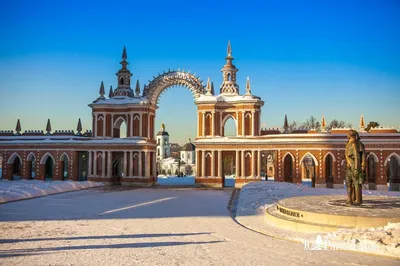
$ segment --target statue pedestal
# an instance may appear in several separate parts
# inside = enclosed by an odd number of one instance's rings
[[[360,206],[346,206],[346,196],[342,195],[330,196],[314,196],[294,197],[281,200],[276,204],[266,209],[266,219],[268,223],[281,228],[299,231],[308,233],[323,232],[334,232],[341,228],[366,228],[384,226],[390,222],[395,223],[400,222],[400,199],[397,197],[363,196],[363,204]]]

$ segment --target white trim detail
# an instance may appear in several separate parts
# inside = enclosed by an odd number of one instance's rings
[[[328,154],[330,154],[332,156],[333,162],[336,162],[336,158],[333,153],[329,151],[330,152],[327,152],[323,158],[323,162],[325,162],[325,160]]]
[[[21,160],[20,161],[22,165],[23,161],[21,157],[18,153],[14,152],[9,158],[7,161],[7,164],[11,164],[14,163],[16,157],[17,157]]]
[[[318,166],[319,165],[319,161],[317,159],[312,153],[308,152],[307,153],[306,152],[300,160],[299,165],[302,165],[302,163],[304,159],[307,155],[310,155],[314,161],[315,166]],[[335,159],[334,160],[335,162]]]
[[[392,152],[386,159],[384,163],[385,168],[386,166],[389,158],[391,158],[392,156],[396,157],[396,160],[397,158],[399,165],[400,163],[400,155],[395,152]]]
[[[40,161],[40,164],[45,164],[49,156],[50,158],[51,156],[52,161],[53,159],[53,163],[55,166],[56,161],[55,161],[53,156],[48,152],[44,155],[43,155]]]

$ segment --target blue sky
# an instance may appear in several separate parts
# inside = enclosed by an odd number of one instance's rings
[[[383,125],[400,129],[400,1],[369,1],[233,1],[0,1],[0,129],[15,129],[16,119],[21,118],[22,129],[45,129],[47,118],[51,119],[53,129],[75,129],[78,118],[82,119],[84,129],[91,128],[91,110],[87,105],[98,97],[99,84],[103,80],[107,88],[111,85],[116,86],[116,76],[123,46],[127,46],[129,66],[134,80],[139,79],[142,86],[163,70],[170,68],[190,69],[206,81],[209,76],[217,89],[222,81],[221,69],[224,64],[227,41],[231,40],[235,65],[239,68],[238,83],[243,94],[246,76],[250,76],[253,92],[266,102],[262,110],[262,124],[267,127],[281,127],[285,113],[290,120],[303,121],[313,115],[319,119],[323,113],[328,121],[334,118],[349,122],[358,127],[360,114],[364,114],[365,121],[378,121]],[[157,130],[163,120],[171,136],[171,142],[183,143],[196,135],[196,109],[191,93],[183,88],[173,88],[162,96],[157,114]]]

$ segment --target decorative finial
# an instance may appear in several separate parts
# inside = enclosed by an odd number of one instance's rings
[[[361,132],[365,132],[366,130],[365,129],[365,125],[364,118],[363,114],[361,114],[360,121],[360,130]]]
[[[76,130],[77,130],[77,135],[83,135],[81,134],[82,128],[81,119],[79,118]]]
[[[122,56],[122,59],[126,60],[127,59],[127,55],[126,48],[124,45]]]
[[[249,77],[247,77],[246,84],[246,91],[245,95],[251,95],[251,90],[250,81]]]
[[[15,134],[20,135],[21,127],[20,123],[20,119],[18,119],[17,122],[15,130],[17,133]]]
[[[135,96],[138,97],[140,96],[140,88],[139,81],[138,79],[136,83]]]
[[[108,98],[109,96],[110,100],[113,96],[114,98],[114,92],[111,84],[110,87]]]
[[[285,113],[284,123],[284,127],[282,128],[284,128],[284,132],[282,133],[289,133],[289,126],[287,116]]]
[[[52,129],[51,130],[51,126],[50,119],[48,119],[46,127],[47,134],[45,135],[49,135],[52,133],[50,133]]]
[[[322,115],[321,128],[321,132],[326,132],[327,131],[326,128],[326,121],[324,115]]]
[[[232,55],[230,40],[228,40],[227,53],[228,57],[232,56],[231,53]]]
[[[206,95],[211,95],[211,87],[210,78],[208,77],[206,89]]]
[[[166,124],[162,123],[161,128],[162,131],[165,131],[165,125]]]
[[[105,99],[104,94],[105,94],[104,85],[103,81],[102,80],[99,92],[100,96],[99,99]]]

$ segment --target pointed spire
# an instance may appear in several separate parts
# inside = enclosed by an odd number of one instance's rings
[[[19,134],[20,136],[21,127],[20,123],[20,119],[18,119],[17,122],[15,130],[18,136]]]
[[[289,126],[287,116],[285,113],[284,124],[284,131],[281,133],[286,134],[290,133],[289,130]]]
[[[321,128],[321,132],[327,132],[326,127],[326,121],[324,115],[322,115]]]
[[[363,114],[361,114],[360,121],[360,131],[365,132],[365,125],[364,118]]]
[[[135,96],[138,97],[140,96],[140,89],[139,80],[137,79],[135,92]]]
[[[82,128],[81,119],[79,118],[76,130],[77,130],[78,134],[81,135]]]
[[[249,77],[247,77],[246,84],[246,91],[245,95],[251,95],[251,90],[250,81]]]
[[[127,55],[126,48],[124,45],[122,56],[122,59],[126,60],[127,59]]]
[[[105,94],[104,85],[103,81],[102,80],[100,88],[99,93],[100,94],[99,99],[105,99],[104,94]]]
[[[163,131],[164,133],[165,129],[165,124],[163,122],[161,126],[161,131]]]
[[[114,92],[111,84],[110,87],[108,98],[109,96],[110,100],[113,96],[114,98]]]
[[[45,135],[49,135],[52,133],[50,133],[52,129],[51,130],[51,126],[50,119],[48,119],[46,127],[47,134]]]
[[[206,95],[211,95],[211,87],[210,78],[208,77],[206,89]]]
[[[229,39],[228,41],[227,52],[227,56],[229,57],[233,56],[231,55],[232,53],[230,41]]]
[[[211,82],[211,95],[215,95],[214,86],[213,82]]]

